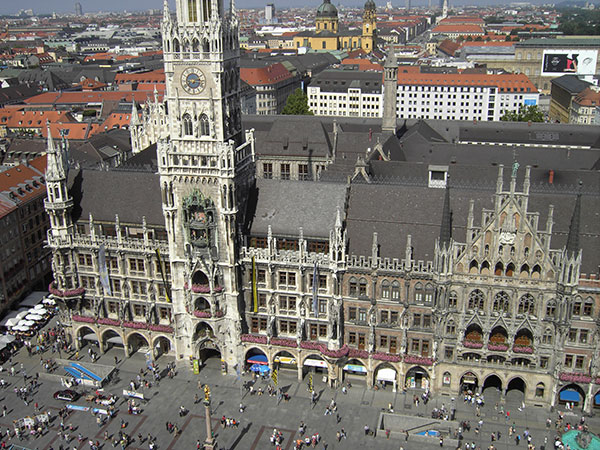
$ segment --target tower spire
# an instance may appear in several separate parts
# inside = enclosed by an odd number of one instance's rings
[[[136,99],[132,99],[132,107],[130,125],[132,126],[139,125],[139,119],[137,106],[135,100]]]
[[[51,181],[59,181],[66,178],[66,173],[65,160],[62,147],[57,147],[53,139],[49,120],[47,123],[47,161],[46,178]]]
[[[450,243],[452,236],[452,212],[450,208],[450,192],[449,179],[447,181],[443,206],[442,218],[440,230],[440,247],[445,247]]]
[[[581,190],[582,182],[580,182],[579,192],[578,192],[575,205],[571,219],[566,247],[567,252],[570,254],[577,254],[581,248],[580,245],[580,227],[581,205]]]
[[[396,123],[397,119],[396,106],[397,101],[396,97],[398,82],[398,65],[395,53],[395,47],[390,45],[387,57],[384,66],[384,106],[382,126],[382,131],[395,133],[396,129]]]

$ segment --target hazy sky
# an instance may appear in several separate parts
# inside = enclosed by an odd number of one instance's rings
[[[162,8],[163,0],[43,0],[0,0],[0,14],[14,14],[23,9],[33,9],[35,13],[55,13],[74,12],[76,1],[81,3],[84,12],[108,11],[143,10]],[[315,7],[322,3],[322,0],[279,0],[236,0],[236,6],[243,8],[263,7],[267,3],[274,2],[276,7],[305,6]],[[451,0],[450,4],[502,4],[496,0]],[[349,6],[362,5],[365,0],[331,0],[336,5],[341,4]],[[404,6],[406,0],[392,0],[392,5],[399,7]],[[412,0],[412,5],[426,5],[429,0]],[[382,7],[386,5],[387,0],[376,0],[376,4]],[[174,0],[169,0],[172,9],[174,9]],[[538,3],[543,0],[530,0],[531,3]],[[436,4],[436,0],[432,0],[432,4]],[[228,4],[230,0],[223,0]]]

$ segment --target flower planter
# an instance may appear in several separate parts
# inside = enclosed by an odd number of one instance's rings
[[[373,359],[379,360],[381,361],[396,362],[400,362],[402,359],[401,355],[377,352],[373,354]]]
[[[304,349],[322,351],[323,347],[324,347],[323,344],[317,343],[318,342],[306,341],[301,341],[300,343],[300,347]]]
[[[79,322],[90,323],[95,323],[96,321],[97,320],[93,317],[84,316],[78,315],[72,315],[71,317],[73,321]]]
[[[146,329],[148,328],[148,324],[146,323],[134,322],[124,321],[122,325],[127,328],[138,329]]]
[[[487,346],[488,350],[493,351],[504,351],[508,350],[508,345],[504,344],[488,344]]]
[[[589,383],[592,381],[592,377],[584,374],[578,373],[566,373],[564,372],[559,375],[559,379],[562,381],[573,382],[585,383]],[[600,382],[600,379],[596,379],[596,383],[597,385],[599,380]]]
[[[211,318],[212,316],[211,312],[209,311],[201,311],[195,310],[193,313],[194,316],[198,318]]]
[[[345,356],[349,353],[349,349],[345,343],[340,349],[334,350],[324,349],[322,350],[322,354],[328,357],[335,358],[340,358]]]
[[[147,327],[152,331],[168,333],[173,333],[173,329],[171,326],[158,324],[151,324]]]
[[[108,318],[99,318],[97,321],[97,323],[103,325],[120,326],[121,324],[120,320]]]
[[[295,340],[287,338],[273,338],[269,342],[273,345],[282,346],[291,348],[295,348],[297,347],[297,343]]]
[[[55,295],[61,297],[70,297],[79,296],[85,293],[85,288],[81,287],[75,289],[62,291],[54,287],[54,282],[52,282],[48,287],[49,292],[53,295]]]
[[[404,357],[404,361],[407,363],[414,364],[425,365],[429,366],[433,364],[433,359],[431,358],[415,356],[411,355],[408,355]]]
[[[514,352],[517,353],[529,354],[533,354],[533,349],[532,347],[522,346],[514,346],[513,349]]]
[[[368,358],[369,356],[369,352],[365,350],[351,349],[353,348],[349,349],[348,354],[349,357],[364,358]]]
[[[469,340],[465,340],[463,343],[464,346],[468,348],[478,349],[483,347],[483,342],[473,341]]]
[[[248,342],[253,343],[266,344],[267,342],[267,337],[265,336],[260,336],[248,334],[242,334],[241,337],[242,342]]]

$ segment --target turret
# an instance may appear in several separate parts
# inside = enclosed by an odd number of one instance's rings
[[[47,153],[46,186],[48,195],[45,203],[47,211],[50,217],[51,229],[50,233],[55,236],[70,234],[72,230],[71,210],[72,206],[72,199],[69,194],[67,184],[68,170],[67,157],[68,145],[66,139],[62,139],[59,146],[56,145],[52,136],[50,127],[48,123]]]
[[[384,106],[382,126],[382,131],[385,133],[395,133],[396,129],[396,121],[397,117],[396,112],[396,99],[398,79],[398,65],[394,47],[391,45],[384,66]]]

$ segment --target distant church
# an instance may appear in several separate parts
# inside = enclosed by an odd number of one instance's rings
[[[364,6],[363,20],[362,29],[351,30],[349,29],[340,30],[337,8],[332,4],[330,0],[324,0],[317,10],[315,23],[316,27],[316,31],[308,31],[294,35],[294,44],[295,48],[306,47],[316,50],[354,50],[361,49],[368,53],[372,52],[376,45],[376,6],[374,0],[367,0]]]

